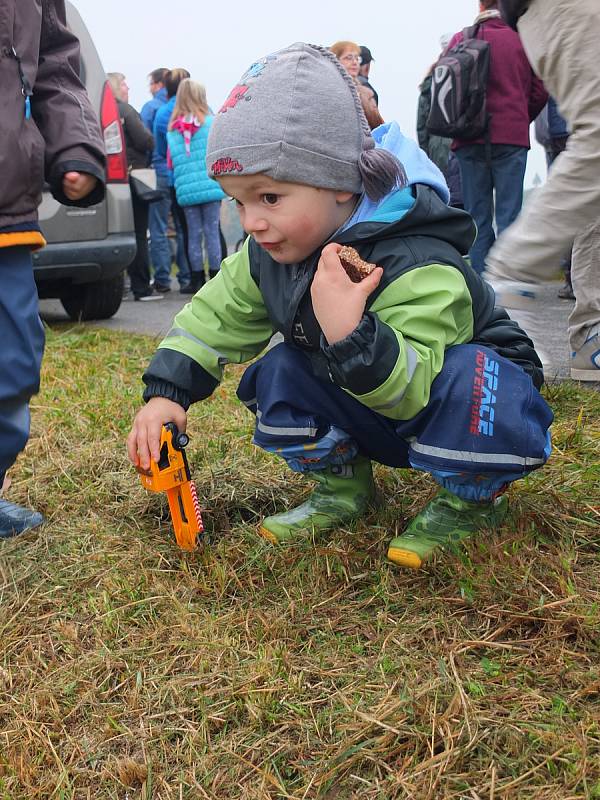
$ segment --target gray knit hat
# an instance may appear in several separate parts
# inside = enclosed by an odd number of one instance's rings
[[[376,148],[353,81],[334,54],[325,48],[304,43],[295,43],[252,64],[234,88],[214,119],[208,139],[206,162],[210,176],[265,174],[276,180],[357,193],[364,191],[373,201],[384,197],[393,187],[407,183],[402,165],[390,152]]]

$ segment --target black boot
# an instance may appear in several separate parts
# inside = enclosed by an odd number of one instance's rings
[[[220,270],[216,269],[218,270],[209,270],[209,279],[212,279],[218,275]]]
[[[180,294],[194,294],[204,285],[205,281],[205,276],[204,272],[193,272],[192,270],[189,284],[180,289]]]

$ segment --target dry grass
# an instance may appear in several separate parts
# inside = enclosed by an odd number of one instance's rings
[[[434,491],[425,475],[380,468],[376,476],[390,503],[350,530],[275,551],[254,534],[260,515],[294,504],[308,490],[304,481],[250,445],[250,415],[234,401],[235,368],[213,400],[192,410],[189,453],[212,542],[194,555],[183,554],[173,543],[164,499],[145,493],[127,462],[123,442],[140,393],[139,375],[154,346],[150,339],[79,328],[50,330],[43,389],[33,406],[33,439],[13,475],[12,497],[41,509],[50,520],[41,532],[0,544],[0,800],[67,799],[300,798],[531,798],[553,800],[600,797],[599,535],[600,505],[600,393],[566,384],[546,390],[556,411],[555,450],[550,466],[510,489],[514,517],[495,536],[474,542],[460,558],[443,558],[426,573],[405,573],[384,562],[385,543]]]

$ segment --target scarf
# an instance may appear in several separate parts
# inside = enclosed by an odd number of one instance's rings
[[[476,18],[474,24],[479,24],[489,19],[501,18],[501,14],[499,10],[495,9],[490,9],[480,13]]]
[[[172,130],[175,130],[181,133],[184,139],[185,148],[187,156],[190,156],[191,152],[191,142],[192,136],[201,128],[202,124],[196,116],[190,115],[177,117],[172,124]]]

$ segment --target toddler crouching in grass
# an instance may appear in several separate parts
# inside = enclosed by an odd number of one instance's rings
[[[242,250],[225,260],[218,276],[200,290],[175,319],[144,375],[146,406],[137,414],[128,441],[129,459],[147,469],[151,457],[157,461],[161,424],[171,421],[184,430],[189,404],[208,398],[220,382],[224,364],[250,361],[261,353],[277,330],[285,339],[246,369],[237,395],[256,417],[254,442],[317,482],[309,500],[291,511],[264,518],[259,533],[276,544],[304,534],[334,529],[362,516],[375,494],[371,462],[428,471],[441,487],[437,495],[388,546],[387,557],[398,565],[418,568],[441,549],[449,549],[468,536],[499,527],[507,511],[506,486],[547,462],[553,413],[538,392],[543,380],[540,361],[527,335],[494,302],[493,291],[463,259],[476,233],[469,214],[447,206],[448,192],[440,172],[393,122],[370,131],[353,83],[335,56],[324,48],[298,42],[251,65],[214,119],[207,147],[207,170],[236,203],[248,238]],[[351,282],[337,254],[343,245],[350,245],[377,268],[359,283]]]

